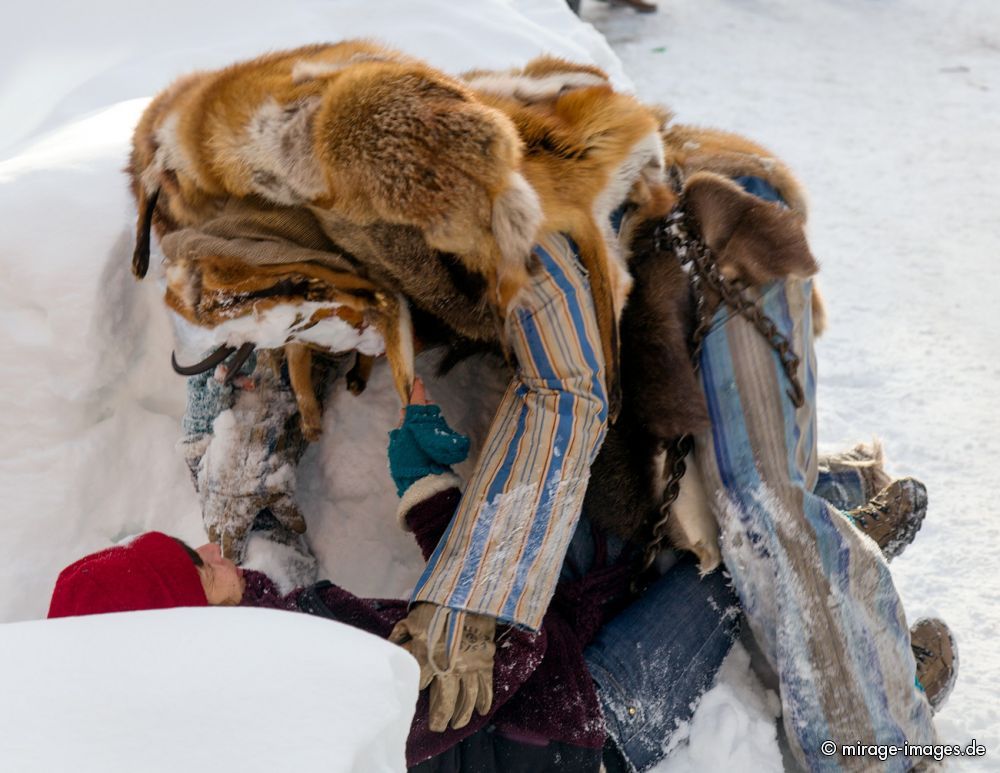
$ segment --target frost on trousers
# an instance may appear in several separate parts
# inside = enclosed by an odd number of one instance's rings
[[[914,666],[902,609],[886,565],[873,542],[858,532],[842,512],[792,486],[779,491],[763,485],[754,490],[717,495],[723,554],[755,637],[780,681],[784,722],[793,752],[800,760],[822,768],[817,750],[824,738],[839,737],[886,743],[921,738],[924,744],[936,738],[927,704],[913,688]],[[909,763],[900,757],[882,769],[905,770]],[[845,761],[843,769],[854,770],[855,761]]]

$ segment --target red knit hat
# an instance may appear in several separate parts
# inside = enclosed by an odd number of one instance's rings
[[[188,606],[208,606],[207,600],[198,570],[187,551],[174,538],[159,532],[149,532],[124,545],[110,548],[87,556],[65,568],[58,577],[50,605],[48,618]]]

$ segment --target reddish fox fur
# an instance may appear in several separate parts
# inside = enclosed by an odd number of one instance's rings
[[[619,405],[617,324],[632,282],[609,225],[610,213],[629,195],[650,214],[665,213],[675,201],[663,182],[662,152],[657,134],[662,117],[631,97],[614,92],[602,70],[540,56],[520,70],[503,73],[472,73],[455,80],[406,55],[363,40],[274,53],[215,72],[194,74],[179,80],[153,100],[136,129],[130,166],[133,189],[139,205],[138,240],[132,268],[140,278],[147,269],[149,224],[160,234],[209,221],[230,198],[259,199],[267,205],[307,207],[321,220],[326,211],[362,226],[383,222],[418,227],[430,249],[454,254],[471,271],[486,278],[501,319],[507,313],[528,280],[530,247],[550,233],[567,232],[576,242],[590,277],[606,363],[612,416]],[[296,391],[305,405],[305,366],[297,363]],[[396,385],[405,400],[413,376]],[[390,361],[403,355],[386,345]],[[412,365],[393,370],[412,374]]]
[[[217,71],[184,77],[155,98],[136,129],[131,164],[134,191],[142,214],[154,194],[161,196],[153,222],[158,230],[203,223],[227,197],[259,197],[272,204],[331,210],[361,225],[381,221],[419,227],[430,248],[452,253],[496,284],[496,303],[504,309],[528,280],[528,257],[542,215],[536,197],[519,173],[522,146],[513,124],[503,115],[477,101],[466,86],[399,52],[360,40],[270,54]],[[140,276],[145,271],[141,262],[133,267]]]
[[[268,205],[307,207],[321,217],[325,210],[362,226],[378,221],[418,227],[430,248],[456,255],[469,270],[486,278],[492,300],[502,317],[529,279],[529,257],[542,216],[537,196],[520,173],[522,144],[510,119],[477,100],[467,86],[399,52],[365,41],[350,41],[270,54],[214,72],[198,73],[181,78],[154,99],[135,130],[129,169],[139,211],[137,247],[132,270],[141,279],[148,267],[150,226],[160,234],[205,223],[231,198],[257,199]],[[402,400],[408,399],[412,378],[411,348],[394,346],[383,319],[382,329]],[[300,405],[308,402],[302,351],[293,354]]]
[[[523,173],[541,199],[543,212],[542,235],[564,232],[574,239],[590,280],[606,366],[611,419],[615,419],[620,405],[618,324],[633,282],[610,223],[611,213],[627,199],[641,206],[643,218],[665,215],[677,201],[665,183],[662,145],[659,133],[664,115],[611,88],[607,75],[597,68],[546,56],[535,59],[522,69],[500,73],[476,71],[463,76],[482,100],[509,115],[525,144]]]

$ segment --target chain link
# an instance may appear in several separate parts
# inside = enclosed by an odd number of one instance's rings
[[[804,393],[798,374],[800,362],[789,341],[746,293],[739,283],[729,281],[722,275],[715,255],[700,235],[698,227],[684,210],[682,202],[657,228],[654,244],[657,251],[671,250],[682,267],[686,268],[695,305],[696,326],[692,338],[690,355],[694,369],[698,370],[704,340],[712,324],[713,312],[710,295],[714,293],[718,300],[753,324],[777,354],[790,384],[788,395],[797,409],[804,404]],[[637,580],[648,573],[667,538],[667,529],[686,469],[685,459],[694,448],[694,440],[690,433],[664,443],[662,450],[666,455],[664,466],[665,483],[656,519],[650,526],[650,536],[642,554]]]

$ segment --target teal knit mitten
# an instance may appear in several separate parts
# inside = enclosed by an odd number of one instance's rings
[[[402,496],[411,485],[423,477],[449,472],[452,465],[463,461],[469,453],[469,438],[454,431],[448,426],[436,405],[407,405],[402,426],[389,432],[389,469],[396,486],[398,495]]]

